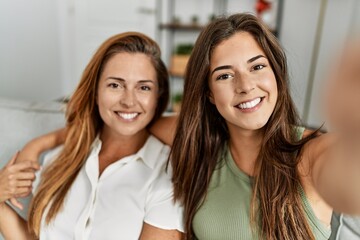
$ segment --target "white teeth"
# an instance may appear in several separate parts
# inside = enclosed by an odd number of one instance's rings
[[[139,113],[120,113],[119,111],[118,115],[123,118],[123,119],[128,120],[135,118],[138,114]]]
[[[258,104],[259,104],[261,100],[260,96],[259,98],[257,98],[249,102],[243,103],[242,103],[238,105],[240,109],[245,109],[252,108]]]

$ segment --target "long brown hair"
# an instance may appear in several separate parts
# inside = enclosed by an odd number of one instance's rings
[[[270,63],[276,77],[278,92],[278,99],[274,110],[268,122],[264,127],[264,136],[260,152],[255,164],[253,192],[251,207],[251,226],[260,228],[260,235],[267,239],[314,239],[306,219],[299,191],[300,179],[297,169],[298,161],[298,153],[304,143],[314,136],[313,135],[298,142],[294,129],[300,122],[299,118],[289,92],[287,65],[285,54],[277,40],[264,24],[251,14],[244,13],[219,18],[210,23],[201,33],[196,42],[186,70],[183,101],[178,123],[177,132],[173,144],[171,155],[171,161],[173,169],[174,197],[184,203],[185,225],[187,239],[193,239],[192,219],[205,198],[212,174],[219,162],[229,137],[227,126],[225,121],[216,108],[209,100],[209,89],[208,82],[210,67],[210,60],[213,49],[223,41],[241,31],[250,33],[264,51]]]
[[[113,36],[104,42],[99,48],[90,61],[85,70],[78,86],[71,98],[68,104],[66,112],[67,126],[67,135],[63,149],[55,161],[43,172],[38,190],[31,203],[29,211],[29,227],[30,231],[35,238],[39,237],[41,219],[45,210],[49,205],[49,210],[45,219],[46,223],[49,224],[61,209],[67,193],[78,174],[86,159],[91,149],[91,145],[95,138],[97,133],[102,129],[103,122],[99,114],[96,99],[97,89],[100,76],[105,66],[109,59],[118,53],[124,52],[135,53],[142,53],[149,56],[156,71],[159,88],[158,98],[158,102],[154,118],[150,124],[160,117],[167,106],[169,97],[169,93],[168,72],[161,58],[161,54],[159,46],[150,38],[140,33],[132,32],[128,32]]]

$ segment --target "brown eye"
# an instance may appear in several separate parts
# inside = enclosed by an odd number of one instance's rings
[[[258,64],[260,65],[256,65],[253,67],[253,71],[254,69],[255,71],[263,69],[265,66],[266,65]]]
[[[225,73],[227,74],[222,74],[216,77],[216,80],[225,80],[230,78],[233,76],[231,74]]]
[[[111,83],[107,85],[111,88],[118,88],[119,86],[119,84],[115,83]]]
[[[152,89],[148,86],[144,85],[145,86],[141,86],[140,89],[144,91],[149,91]]]

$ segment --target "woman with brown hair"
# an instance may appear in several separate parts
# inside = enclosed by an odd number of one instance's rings
[[[328,92],[337,94],[329,98],[329,114],[332,125],[340,134],[322,134],[318,131],[312,132],[302,128],[289,92],[286,57],[277,40],[265,26],[255,17],[249,14],[235,14],[228,17],[220,17],[209,24],[201,33],[192,52],[186,72],[182,107],[177,122],[176,134],[173,141],[170,123],[174,125],[175,118],[158,120],[152,129],[163,141],[173,142],[170,161],[173,171],[174,197],[184,205],[186,239],[328,239],[330,232],[329,228],[332,210],[324,199],[338,210],[345,210],[351,213],[360,213],[359,207],[360,195],[351,184],[359,183],[359,162],[360,116],[349,108],[358,104],[359,89],[354,82],[346,81],[352,77],[359,80],[357,61],[348,60],[335,79],[338,84],[342,81],[348,83],[353,93],[349,99],[345,88],[336,87]],[[34,141],[38,148],[50,147],[62,139],[66,132],[62,131]],[[343,118],[339,118],[336,114],[342,111]],[[353,171],[335,171],[346,168]],[[360,50],[355,57],[360,58]],[[348,164],[340,164],[345,159]],[[348,75],[342,75],[344,70]]]
[[[29,209],[28,222],[29,233],[26,233],[25,224],[2,202],[0,213],[0,228],[5,237],[20,236],[5,224],[13,219],[20,224],[21,229],[29,238],[56,239],[180,239],[182,228],[182,209],[174,203],[171,176],[165,169],[170,149],[149,133],[148,128],[160,117],[167,106],[169,96],[168,73],[162,60],[159,47],[153,40],[142,34],[133,31],[113,36],[104,42],[97,51],[87,66],[80,82],[66,108],[67,134],[64,145],[47,154],[40,181]],[[27,166],[21,166],[17,170],[24,170]]]
[[[360,131],[351,136],[352,147],[345,142],[350,138],[346,130],[359,130],[359,115],[349,108],[356,106],[359,99],[359,84],[360,76],[355,73],[356,60],[352,59],[343,71],[350,75],[339,75],[336,80],[346,84],[351,75],[359,83],[352,82],[349,89],[353,88],[352,101],[347,101],[347,91],[339,88],[331,90],[338,96],[333,95],[328,102],[330,116],[335,130],[341,130],[342,135],[322,134],[318,131],[311,132],[302,127],[294,105],[290,95],[286,57],[276,38],[256,17],[248,14],[235,14],[228,17],[221,17],[209,24],[201,33],[196,42],[188,64],[185,78],[184,95],[175,138],[173,142],[170,161],[173,168],[174,196],[184,204],[185,228],[187,239],[328,239],[330,235],[330,223],[332,208],[324,201],[323,196],[338,209],[346,209],[353,213],[360,213],[359,195],[351,185],[360,181],[358,167],[348,174],[356,181],[349,181],[345,172],[339,175],[330,166],[341,166],[341,160],[347,159],[353,168],[359,164],[360,155],[359,150]],[[334,190],[335,181],[346,183],[352,191],[346,191],[339,187]],[[346,122],[337,115],[341,110],[344,117],[352,120]],[[332,176],[343,176],[336,180],[328,177]],[[347,109],[337,102],[346,103]],[[360,50],[356,56],[360,58]]]
[[[190,240],[194,236],[200,239],[245,239],[259,238],[264,239],[326,239],[330,236],[330,230],[326,226],[330,224],[331,210],[319,197],[310,181],[308,159],[304,158],[313,147],[318,131],[310,134],[300,127],[300,122],[290,95],[285,54],[275,37],[256,17],[246,14],[237,14],[226,18],[220,18],[209,24],[198,38],[190,58],[185,78],[184,97],[177,130],[172,149],[171,162],[174,170],[173,177],[175,197],[183,202],[187,235]]]

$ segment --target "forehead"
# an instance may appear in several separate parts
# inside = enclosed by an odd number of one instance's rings
[[[223,41],[215,47],[212,53],[210,61],[211,66],[217,66],[223,64],[230,64],[230,62],[228,61],[245,62],[255,56],[260,54],[266,56],[263,50],[251,34],[247,32],[240,32],[235,34],[229,38]]]
[[[156,81],[156,71],[153,63],[150,57],[145,54],[141,53],[134,53],[122,52],[116,54],[109,59],[105,65],[102,73],[100,78],[106,78],[110,76],[115,77],[120,77],[126,80],[152,80]]]

